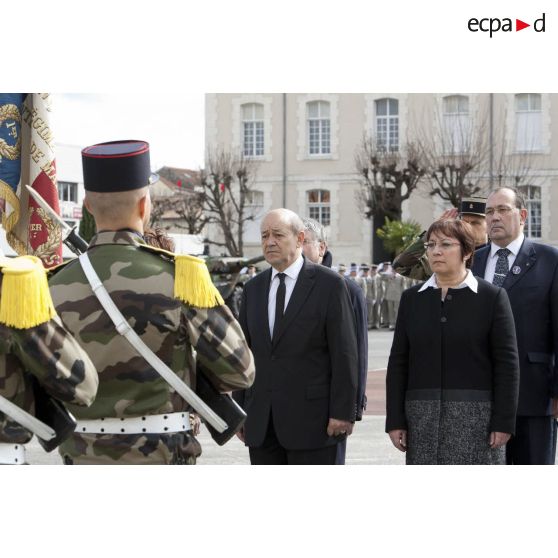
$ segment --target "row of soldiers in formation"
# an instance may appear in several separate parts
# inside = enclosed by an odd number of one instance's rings
[[[386,261],[379,265],[363,263],[359,266],[355,263],[351,263],[347,275],[347,267],[341,263],[337,266],[337,271],[342,275],[355,282],[362,290],[366,301],[368,330],[384,327],[394,330],[401,296],[404,290],[414,285],[418,280],[402,276],[394,270],[390,262]]]

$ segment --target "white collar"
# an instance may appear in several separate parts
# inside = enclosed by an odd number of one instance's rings
[[[469,269],[465,278],[462,283],[461,283],[453,289],[459,289],[467,287],[476,294],[478,291],[478,281],[473,275],[470,269]],[[421,287],[418,292],[422,292],[429,288],[439,289],[438,288],[435,274],[433,274]]]
[[[283,273],[290,278],[296,281],[305,261],[300,253],[298,258],[287,268],[282,272]],[[277,274],[281,273],[273,267],[272,270],[271,282],[275,278]]]
[[[522,232],[518,237],[505,247],[513,254],[513,255],[517,257],[517,255],[523,243],[525,237]],[[496,256],[496,253],[501,247],[491,242],[491,248],[490,257]]]

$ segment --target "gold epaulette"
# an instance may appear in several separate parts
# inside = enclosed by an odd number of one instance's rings
[[[177,254],[158,248],[147,245],[142,245],[140,247],[174,260],[175,268],[174,297],[181,300],[186,303],[201,308],[210,308],[224,304],[224,300],[219,292],[212,282],[207,266],[204,260],[193,256],[187,255]]]
[[[39,258],[32,256],[21,256],[16,258],[0,258],[0,265],[3,276],[0,300],[0,323],[19,329],[31,328],[46,322],[56,316],[54,305],[50,294],[45,270]]]
[[[163,256],[172,261],[174,261],[176,254],[167,250],[146,244],[142,243],[138,243],[138,246],[143,249],[156,253],[161,256]]]

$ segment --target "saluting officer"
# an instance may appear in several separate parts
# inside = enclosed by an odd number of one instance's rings
[[[427,258],[425,244],[426,231],[424,231],[404,250],[394,259],[393,266],[396,272],[404,276],[415,280],[424,281],[428,279],[432,274]],[[486,206],[486,198],[472,197],[462,199],[459,208],[459,212],[454,208],[445,211],[438,220],[450,219],[454,219],[458,217],[462,220],[470,224],[473,229],[475,240],[475,249],[477,250],[486,246],[488,241],[485,210]]]
[[[83,406],[91,404],[96,394],[98,383],[97,373],[86,352],[82,349],[57,316],[50,295],[45,271],[39,259],[32,256],[9,258],[0,255],[0,282],[1,286],[0,307],[0,409],[4,409],[4,413],[0,411],[0,464],[26,464],[25,444],[31,440],[32,433],[18,421],[23,419],[33,424],[35,402],[33,382],[37,381],[50,396],[61,401]]]
[[[146,245],[142,236],[151,212],[149,146],[146,142],[129,140],[98,144],[83,149],[82,154],[86,206],[95,218],[97,231],[86,253],[93,269],[124,319],[123,330],[127,323],[154,354],[184,383],[193,388],[196,383],[196,357],[205,370],[211,383],[221,392],[250,387],[254,378],[253,358],[241,329],[212,283],[205,262],[197,258],[175,254]],[[72,438],[61,446],[61,453],[66,464],[181,464],[187,461],[184,445],[188,428],[188,406],[177,388],[173,388],[117,330],[86,278],[83,262],[75,260],[54,270],[50,283],[54,303],[62,318],[91,357],[99,373],[99,390],[97,399],[89,409],[70,409],[78,419],[78,426]]]

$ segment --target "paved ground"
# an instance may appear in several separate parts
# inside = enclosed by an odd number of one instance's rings
[[[393,332],[386,330],[374,330],[369,333],[369,370],[367,386],[368,407],[362,422],[357,423],[354,432],[348,441],[347,450],[347,464],[400,464],[404,462],[404,455],[393,447],[384,431],[385,400],[384,393],[385,369],[393,336]],[[203,452],[198,464],[249,464],[247,449],[236,437],[222,447],[216,445],[203,427],[199,438]],[[28,461],[33,464],[61,464],[61,460],[56,451],[46,454],[34,439],[28,446]]]

